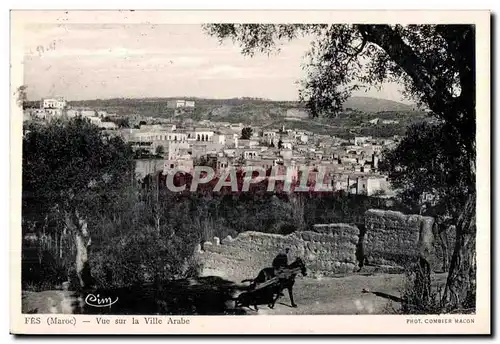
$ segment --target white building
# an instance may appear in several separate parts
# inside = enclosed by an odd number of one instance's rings
[[[286,150],[280,150],[280,155],[283,159],[287,159],[288,160],[293,158],[293,151],[288,149],[284,149]]]
[[[259,146],[259,141],[250,139],[250,140],[243,139],[239,139],[238,141],[237,139],[237,148],[253,148]]]
[[[185,142],[188,138],[188,134],[184,133],[173,132],[157,131],[143,131],[141,132],[136,132],[132,135],[134,140],[147,141],[160,141],[181,142]]]
[[[65,100],[63,98],[59,97],[57,98],[43,98],[41,102],[42,102],[41,107],[44,109],[64,109],[67,105]]]
[[[79,115],[81,115],[83,117],[95,117],[96,115],[96,111],[92,110],[81,110],[80,112],[79,110]]]
[[[168,101],[166,105],[170,108],[180,109],[183,108],[194,108],[195,106],[195,101],[193,101],[179,99],[177,100]]]
[[[382,192],[387,191],[389,185],[388,184],[387,177],[381,176],[369,176],[365,177],[360,177],[356,178],[356,194],[364,194],[370,196],[378,192]]]
[[[214,131],[210,129],[206,128],[196,128],[194,131],[194,136],[193,136],[196,140],[197,141],[212,141],[212,138],[214,134]]]
[[[243,128],[243,124],[241,123],[233,123],[229,125],[230,129],[235,130],[241,131]]]
[[[101,119],[100,117],[92,116],[93,117],[88,117],[88,119],[92,124],[97,125],[99,126],[102,122],[101,123]]]
[[[113,122],[102,122],[98,123],[98,125],[99,127],[105,129],[109,129],[113,130],[118,128],[118,126]]]
[[[254,150],[245,150],[243,153],[244,160],[245,159],[254,159],[258,157],[259,156],[259,152]]]
[[[306,144],[307,143],[309,138],[308,135],[302,134],[298,134],[300,135],[296,135],[296,137],[295,137],[297,141],[303,144]]]
[[[139,129],[144,132],[158,131],[162,130],[163,127],[159,124],[143,124],[142,126],[141,124]]]
[[[214,134],[212,137],[212,141],[215,143],[221,144],[225,145],[226,141],[226,136],[221,134]]]
[[[174,160],[179,159],[185,156],[185,152],[190,148],[190,144],[189,143],[181,142],[170,142],[168,145],[168,160]]]
[[[365,137],[355,137],[354,140],[354,145],[356,146],[360,146],[372,140],[372,138],[371,136],[367,136]]]
[[[32,109],[31,116],[34,118],[42,119],[46,119],[50,116],[49,115],[44,109],[34,109],[33,111]]]
[[[382,123],[385,124],[397,124],[400,122],[397,120],[383,120]]]
[[[281,148],[287,150],[292,150],[293,146],[293,145],[292,141],[288,139],[284,139],[281,144]]]
[[[262,136],[266,138],[275,138],[277,135],[278,134],[274,131],[263,131],[263,132]]]
[[[66,102],[63,98],[57,97],[59,98],[43,98],[41,101],[40,108],[44,111],[45,115],[44,119],[45,118],[52,116],[53,117],[57,117],[62,116],[63,112],[63,111],[66,107]]]
[[[66,111],[66,115],[71,118],[71,117],[75,117],[79,115],[79,111],[78,110],[70,109]]]

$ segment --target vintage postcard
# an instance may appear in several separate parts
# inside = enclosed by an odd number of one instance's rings
[[[490,334],[490,12],[484,11],[46,11],[11,11],[11,272],[11,334]]]

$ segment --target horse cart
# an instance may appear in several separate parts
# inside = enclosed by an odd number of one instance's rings
[[[250,280],[253,282],[246,289],[246,291],[242,292],[238,297],[234,299],[236,308],[249,307],[252,305],[258,311],[258,304],[266,304],[273,308],[276,301],[280,296],[285,282],[291,279],[295,275],[301,272],[301,268],[282,268],[275,273],[274,277],[260,283],[255,280]]]

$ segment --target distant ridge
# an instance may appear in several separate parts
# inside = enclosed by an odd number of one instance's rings
[[[414,105],[410,105],[399,102],[379,98],[367,97],[363,97],[353,96],[348,99],[342,106],[346,109],[348,108],[369,113],[374,113],[382,111],[412,111],[418,108]]]
[[[146,103],[165,103],[170,100],[181,99],[189,99],[194,100],[199,104],[209,104],[213,106],[233,105],[260,105],[269,104],[275,106],[283,106],[287,108],[296,107],[304,109],[305,104],[299,104],[299,102],[291,100],[287,101],[283,100],[279,101],[257,98],[245,97],[222,99],[214,99],[188,96],[183,97],[159,97],[137,98],[113,98],[103,99],[71,100],[67,101],[72,105],[77,106],[109,106],[123,104]],[[351,109],[361,111],[367,113],[376,113],[382,111],[392,111],[405,112],[418,110],[416,105],[410,105],[395,101],[379,98],[358,96],[354,96],[347,99],[343,106],[346,109]],[[27,101],[37,106],[38,101]]]

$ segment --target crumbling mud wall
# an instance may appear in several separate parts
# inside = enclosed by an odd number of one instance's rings
[[[344,224],[323,224],[314,226],[312,230],[296,232],[289,235],[270,234],[250,231],[241,233],[235,238],[228,237],[220,241],[217,237],[212,241],[204,243],[198,254],[203,267],[203,275],[215,275],[237,281],[256,277],[261,269],[270,266],[274,257],[285,248],[290,248],[290,263],[298,256],[304,260],[308,270],[308,274],[314,277],[325,276],[330,276],[335,274],[351,272],[357,269],[358,265],[356,258],[356,246],[358,242],[359,231],[357,227]]]
[[[290,256],[291,260],[298,256],[304,259],[309,272],[312,277],[330,276],[357,271],[361,267],[374,264],[380,271],[401,272],[412,263],[416,263],[421,256],[425,257],[433,271],[442,272],[449,264],[453,250],[454,239],[450,229],[437,226],[433,217],[417,215],[406,215],[400,212],[372,209],[365,212],[365,224],[357,226],[345,224],[317,224],[311,230],[295,232],[289,235],[270,234],[252,231],[241,233],[235,238],[227,237],[221,241],[217,238],[202,245],[199,250],[198,256],[203,266],[203,275],[215,275],[235,281],[256,277],[262,268],[271,266],[273,258],[281,251],[288,247],[291,251]]]
[[[365,227],[366,233],[362,244],[364,256],[369,264],[382,265],[390,267],[404,268],[415,261],[419,256],[423,256],[429,261],[432,270],[437,271],[442,270],[443,264],[443,259],[439,244],[440,238],[434,233],[435,227],[435,221],[433,217],[417,215],[405,215],[400,212],[371,209],[365,213]]]

